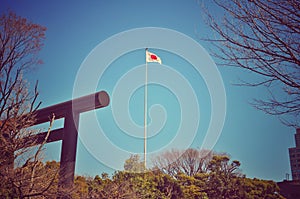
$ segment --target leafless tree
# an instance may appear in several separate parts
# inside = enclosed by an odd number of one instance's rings
[[[220,15],[214,15],[212,9],[204,9],[208,18],[208,23],[217,35],[215,38],[210,37],[207,41],[212,42],[216,47],[213,53],[217,58],[220,58],[222,64],[226,65],[239,67],[257,74],[261,77],[257,82],[249,81],[242,82],[241,85],[256,86],[266,86],[270,94],[270,99],[258,99],[254,100],[253,105],[257,108],[271,115],[279,115],[282,119],[286,116],[292,115],[296,120],[299,119],[300,107],[300,9],[300,0],[233,0],[227,1],[213,0],[216,5],[224,11],[224,19],[219,21]]]
[[[22,198],[27,198],[42,195],[51,187],[47,180],[54,182],[56,173],[45,172],[45,166],[41,161],[41,154],[43,147],[46,142],[47,136],[44,142],[35,148],[29,146],[26,138],[35,134],[37,132],[28,128],[35,123],[34,111],[40,106],[36,103],[38,95],[37,82],[32,92],[29,83],[25,80],[24,75],[34,67],[42,62],[36,57],[43,44],[42,43],[45,37],[45,32],[46,28],[30,22],[24,18],[20,17],[10,11],[0,16],[0,152],[0,197],[11,198],[17,197]],[[50,124],[47,135],[49,134],[54,119],[54,115],[53,118],[49,118]],[[31,139],[30,145],[36,144]]]
[[[191,176],[195,175],[197,173],[204,173],[207,171],[209,163],[212,158],[214,153],[210,151],[206,150],[200,150],[189,148],[191,149],[183,150],[173,149],[169,151],[166,151],[159,155],[153,158],[152,161],[154,168],[158,169],[167,174],[174,177],[178,174],[181,173]]]

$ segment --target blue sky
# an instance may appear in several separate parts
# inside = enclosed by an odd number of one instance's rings
[[[215,34],[206,26],[204,16],[201,12],[201,1],[159,0],[147,1],[82,1],[12,1],[0,0],[0,12],[3,13],[9,9],[34,22],[47,27],[45,43],[40,55],[45,64],[26,75],[30,82],[39,81],[40,99],[43,107],[69,100],[74,96],[74,88],[78,79],[78,75],[93,54],[97,53],[97,47],[101,48],[113,36],[120,33],[138,28],[152,27],[163,28],[181,33],[207,49],[211,47],[211,43],[206,43],[199,38]],[[122,51],[122,46],[114,43],[106,48],[105,52],[120,53],[106,65],[100,58],[94,61],[89,75],[85,75],[79,84],[78,95],[89,94],[98,90],[106,90],[112,98],[112,102],[109,107],[90,113],[81,114],[80,122],[80,138],[77,151],[76,173],[93,176],[105,172],[113,173],[109,166],[121,166],[129,153],[143,153],[143,142],[139,133],[143,124],[143,88],[138,81],[143,81],[143,72],[145,61],[144,47]],[[222,79],[226,93],[226,114],[224,126],[213,150],[228,153],[242,164],[242,172],[248,176],[279,181],[284,179],[286,173],[290,173],[288,154],[288,147],[294,147],[293,135],[295,130],[282,125],[276,117],[270,116],[253,108],[249,103],[253,98],[267,98],[266,90],[262,88],[251,88],[234,86],[240,79],[255,80],[257,76],[235,68],[217,66],[218,71]],[[181,51],[159,48],[150,48],[150,51],[160,56],[163,61],[163,65],[149,63],[149,78],[152,82],[149,87],[148,105],[153,114],[149,120],[149,135],[148,152],[161,151],[178,136],[177,131],[183,120],[182,115],[191,125],[199,125],[194,135],[186,129],[186,136],[182,137],[190,142],[190,147],[199,148],[203,144],[203,140],[208,129],[212,115],[212,110],[211,92],[206,77],[198,73],[191,63],[175,52]],[[123,102],[128,109],[130,122],[134,123],[127,132],[121,128],[114,117],[116,110],[120,121],[128,121],[120,110]],[[46,159],[54,159],[59,160],[60,152],[60,142],[48,144],[46,151]],[[105,136],[114,147],[126,152],[124,156],[118,156],[101,141]],[[194,94],[198,107],[189,111],[187,115],[179,109],[189,104],[188,99],[193,106]],[[155,46],[146,33],[137,39]],[[174,93],[178,89],[192,88],[191,92],[181,95]],[[99,137],[99,126],[94,124],[93,116],[100,122],[104,137]],[[94,75],[99,77],[97,84],[89,86],[90,77]],[[222,16],[222,12],[205,1],[216,15]],[[180,41],[172,40],[175,46],[185,45]],[[127,101],[119,96],[124,96],[131,92],[131,96]],[[201,63],[205,66],[212,66],[204,58]],[[177,148],[186,148],[186,144],[176,143]],[[97,71],[105,66],[101,79]],[[199,110],[200,120],[194,121],[197,110]],[[135,90],[129,90],[134,83],[138,84]],[[199,55],[192,55],[195,59],[203,57]],[[129,47],[137,41],[129,41]],[[132,74],[132,78],[125,78]],[[181,80],[174,79],[180,76]],[[215,82],[219,81],[217,75]],[[179,98],[184,95],[185,99]],[[100,158],[104,159],[101,164]]]

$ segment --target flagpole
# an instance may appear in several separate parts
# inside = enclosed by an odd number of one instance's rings
[[[148,90],[148,70],[147,61],[146,59],[145,72],[145,83],[144,100],[144,166],[146,170],[147,162],[147,106]],[[146,47],[146,54],[148,50]]]

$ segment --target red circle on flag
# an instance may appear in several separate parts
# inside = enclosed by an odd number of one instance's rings
[[[153,55],[149,56],[152,58],[150,59],[157,60],[157,56]]]

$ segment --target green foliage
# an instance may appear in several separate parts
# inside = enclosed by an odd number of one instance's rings
[[[82,176],[75,177],[75,185],[72,190],[68,190],[71,197],[75,199],[80,199],[84,198],[95,199],[101,198],[106,199],[183,199],[239,199],[243,198],[248,199],[259,199],[263,198],[270,199],[284,199],[279,193],[279,189],[276,183],[271,181],[256,179],[251,179],[247,178],[239,172],[240,163],[237,161],[231,161],[228,155],[216,155],[211,158],[207,168],[206,172],[199,172],[192,176],[185,173],[178,173],[174,176],[165,173],[159,169],[150,171],[140,172],[133,171],[141,171],[138,166],[141,162],[137,156],[132,156],[124,163],[132,166],[127,168],[135,168],[130,171],[127,170],[115,172],[111,177],[106,172],[95,176],[94,178]],[[59,163],[52,161],[40,165],[40,172],[45,173],[50,173],[50,171],[59,169]],[[57,189],[57,178],[54,184],[50,187],[49,191],[55,193]],[[9,189],[1,189],[2,197]],[[18,194],[9,193],[9,196],[18,198]],[[47,195],[51,198],[55,195]]]
[[[138,173],[145,172],[145,168],[144,163],[143,161],[140,161],[140,156],[136,154],[137,155],[131,155],[130,158],[125,161],[124,166],[124,170],[130,172],[134,172]]]
[[[241,186],[245,194],[245,198],[254,199],[266,198],[271,199],[281,199],[285,198],[283,197],[278,194],[280,190],[279,189],[278,185],[274,182],[273,181],[256,179],[257,178],[251,179],[247,178],[243,178],[243,182]]]
[[[134,198],[173,198],[171,199],[179,198],[204,199],[209,198],[214,199],[227,198],[225,199],[252,198],[283,198],[279,194],[279,189],[275,182],[255,179],[250,179],[241,174],[239,170],[240,162],[236,160],[230,161],[230,157],[227,155],[214,155],[209,162],[205,172],[201,171],[192,176],[191,176],[186,173],[177,173],[175,176],[169,175],[158,169],[153,171],[148,171],[141,174],[140,169],[143,164],[139,160],[139,156],[135,155],[126,160],[124,165],[125,171],[116,172],[112,177],[111,183],[121,185],[125,182],[129,185],[127,190],[134,194]]]
[[[73,198],[95,198],[114,199],[118,198],[143,199],[228,199],[239,199],[243,198],[250,199],[259,199],[263,198],[274,199],[280,199],[284,198],[279,193],[279,189],[276,183],[272,181],[261,180],[257,179],[250,179],[241,174],[239,170],[240,162],[235,160],[231,161],[229,155],[214,155],[208,163],[205,172],[202,170],[192,176],[186,173],[178,173],[175,175],[169,175],[159,169],[144,171],[144,166],[138,155],[132,155],[129,159],[125,161],[124,166],[125,170],[115,172],[110,178],[107,173],[103,173],[100,178],[99,174],[93,178],[88,178],[79,176],[75,179],[76,189]]]
[[[201,174],[193,176],[189,176],[181,173],[176,176],[177,181],[180,185],[183,192],[184,198],[191,198],[198,199],[207,198],[207,194],[205,192],[205,182],[207,178],[205,177],[208,177],[203,174]]]
[[[218,156],[214,156],[210,162],[208,167],[209,169],[209,175],[207,183],[208,187],[207,188],[207,193],[208,197],[214,199],[214,198],[218,199],[225,198],[223,199],[236,198],[242,198],[241,194],[239,190],[240,181],[239,173],[235,171],[237,171],[240,165],[241,164],[237,161],[232,161],[230,164],[230,158],[226,155],[222,155]]]
[[[80,199],[81,198],[85,198],[87,196],[88,192],[88,186],[87,179],[85,177],[81,176],[77,176],[75,180],[76,194],[73,194],[72,198],[76,199],[76,198]]]
[[[183,195],[181,189],[180,185],[176,181],[176,180],[169,176],[160,172],[153,172],[151,171],[143,173],[135,173],[123,171],[118,171],[120,172],[116,172],[112,178],[112,183],[117,183],[126,182],[130,184],[130,189],[135,193],[135,197],[140,198],[159,198],[163,199],[168,198],[182,198]]]
[[[28,162],[26,167],[19,167],[14,169],[14,174],[15,178],[13,182],[3,183],[0,187],[0,198],[26,198],[42,196],[47,198],[51,198],[55,197],[57,193],[58,175],[59,163],[53,161],[44,163],[39,161],[35,166],[35,175],[32,177],[31,173],[33,162]],[[5,182],[6,178],[0,178],[0,182]],[[25,193],[29,193],[31,191],[30,195]],[[33,186],[31,183],[33,180]],[[11,184],[14,183],[14,186]]]

